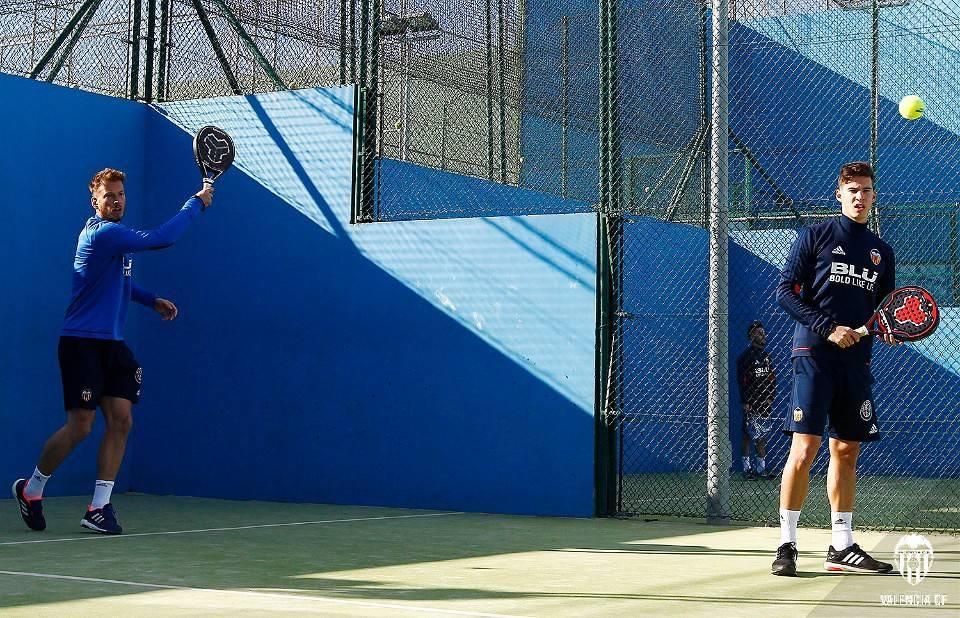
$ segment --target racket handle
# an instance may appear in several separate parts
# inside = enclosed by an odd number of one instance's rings
[[[870,334],[866,326],[862,326],[856,329],[855,328],[855,332],[859,334],[862,337],[868,336]]]
[[[203,177],[202,181],[206,186],[206,184],[213,185],[214,183],[214,179],[207,177]]]

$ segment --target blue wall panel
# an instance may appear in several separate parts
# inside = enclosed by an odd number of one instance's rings
[[[44,438],[62,422],[55,343],[69,292],[71,261],[78,231],[89,214],[87,182],[94,171],[108,165],[128,171],[129,224],[150,228],[164,222],[199,186],[189,136],[200,124],[216,122],[232,132],[240,148],[237,168],[220,180],[215,204],[174,247],[136,257],[137,282],[178,303],[181,317],[169,324],[146,311],[134,310],[127,328],[128,341],[144,366],[143,398],[118,488],[158,493],[588,516],[593,508],[593,366],[595,219],[588,215],[434,221],[355,227],[349,226],[352,90],[320,90],[177,104],[162,110],[0,75],[0,109],[8,117],[7,135],[25,148],[3,150],[2,168],[7,182],[44,173],[41,149],[54,145],[71,155],[53,162],[57,182],[31,183],[29,222],[5,247],[3,281],[15,303],[6,303],[3,384],[8,431],[0,465],[10,479],[30,472]],[[425,186],[441,183],[424,199],[473,204],[481,212],[499,199],[563,201],[501,186],[487,193],[454,177],[411,166],[404,175]],[[95,436],[58,473],[49,493],[87,493],[93,479]]]
[[[190,151],[188,131],[212,121],[232,132],[239,146],[238,167],[220,180],[215,205],[177,247],[148,257],[145,275],[181,304],[182,316],[175,324],[144,324],[145,402],[137,436],[136,489],[150,492],[525,513],[588,515],[593,511],[593,352],[595,221],[591,215],[408,222],[349,227],[350,154],[349,89],[171,104],[150,119],[148,132],[169,187],[191,191],[197,175],[183,153]],[[424,204],[472,203],[483,213],[501,198],[543,201],[547,197],[397,162],[407,186],[381,188],[386,209],[418,195]],[[151,215],[172,211],[181,197],[157,192]],[[177,465],[170,467],[164,455],[169,444],[177,443]]]
[[[4,427],[0,461],[0,478],[4,483],[31,474],[45,439],[65,422],[57,356],[57,343],[64,313],[70,297],[72,265],[79,233],[92,211],[87,183],[96,172],[108,165],[128,172],[129,221],[138,222],[146,184],[142,173],[144,148],[140,139],[147,112],[141,105],[16,77],[0,74],[0,117],[4,118],[5,147],[0,150],[0,177],[8,190],[7,213],[14,230],[0,246],[0,284],[6,295],[0,306],[3,344],[0,348],[0,392],[4,401],[0,409],[0,424]],[[94,434],[64,463],[48,486],[47,495],[92,493],[96,470],[96,448],[104,425],[98,417]],[[117,488],[123,492],[130,479],[128,464],[120,472]],[[135,329],[129,327],[126,334],[135,338]]]

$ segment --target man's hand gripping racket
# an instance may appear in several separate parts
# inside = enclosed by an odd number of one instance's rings
[[[884,298],[870,320],[856,331],[861,337],[869,335],[891,336],[899,342],[920,340],[932,334],[939,325],[939,312],[935,299],[926,289],[918,286],[908,286],[896,289]]]
[[[212,183],[232,165],[235,157],[235,147],[232,138],[223,130],[217,127],[208,125],[201,128],[193,140],[193,147],[195,159],[202,176],[204,189],[196,194],[204,203],[204,207],[209,206],[213,193]]]

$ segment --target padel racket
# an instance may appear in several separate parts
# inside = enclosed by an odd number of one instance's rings
[[[918,286],[909,286],[896,289],[885,297],[867,324],[855,330],[860,336],[892,334],[898,341],[916,341],[931,335],[939,325],[939,312],[935,299],[926,289]]]
[[[232,165],[235,155],[235,147],[232,138],[223,130],[214,126],[203,126],[193,140],[193,147],[196,162],[201,172],[204,182],[212,183]]]

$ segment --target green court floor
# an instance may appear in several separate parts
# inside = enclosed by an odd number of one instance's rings
[[[114,500],[128,534],[112,538],[86,533],[78,526],[86,497],[47,499],[48,530],[39,534],[24,529],[12,499],[0,503],[0,614],[18,616],[483,616],[846,616],[927,614],[943,601],[943,615],[960,615],[960,537],[927,535],[936,552],[932,572],[914,587],[899,575],[835,575],[822,571],[823,552],[829,543],[829,530],[800,530],[800,578],[777,578],[768,574],[778,535],[772,528],[706,526],[692,521],[656,521],[525,517],[344,506],[249,502],[126,494]],[[860,545],[889,560],[900,534],[858,533]],[[883,601],[928,603],[932,607],[883,606]]]

